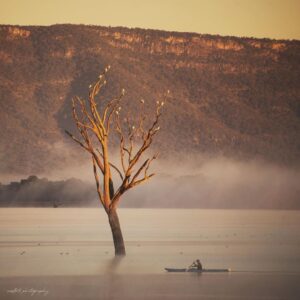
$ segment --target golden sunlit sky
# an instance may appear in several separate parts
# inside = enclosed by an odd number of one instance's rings
[[[88,24],[108,26],[118,26],[148,28],[175,31],[180,31],[239,36],[291,39],[300,39],[300,0],[148,0],[39,0],[0,0],[0,24],[29,25],[46,25],[67,23],[78,24]]]

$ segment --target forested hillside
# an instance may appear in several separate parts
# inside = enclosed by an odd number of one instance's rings
[[[68,164],[80,163],[77,148],[64,133],[64,129],[72,129],[71,99],[74,95],[87,96],[89,83],[93,82],[106,65],[111,65],[107,85],[102,96],[102,101],[120,93],[122,88],[126,88],[125,106],[134,113],[138,112],[137,102],[143,97],[150,113],[152,104],[167,91],[171,91],[161,124],[162,129],[155,144],[163,157],[178,155],[184,157],[196,153],[203,153],[213,156],[219,155],[240,159],[258,158],[284,165],[298,165],[300,160],[300,41],[291,41],[229,37],[150,30],[74,25],[58,25],[46,27],[3,26],[0,30],[0,172],[28,174],[54,170]]]

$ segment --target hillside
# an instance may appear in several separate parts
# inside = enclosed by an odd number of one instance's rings
[[[0,33],[0,174],[22,174],[41,173],[60,168],[66,164],[80,163],[77,148],[64,134],[64,128],[73,129],[69,102],[74,95],[86,96],[88,87],[107,64],[112,66],[103,98],[107,99],[119,93],[122,88],[126,89],[126,102],[129,109],[137,112],[136,102],[143,97],[148,104],[157,101],[167,89],[171,91],[162,122],[162,130],[155,145],[164,157],[179,156],[184,157],[197,153],[241,159],[260,159],[290,166],[300,165],[300,41],[291,41],[228,37],[149,30],[77,25],[58,25],[46,27],[23,27],[1,25]]]

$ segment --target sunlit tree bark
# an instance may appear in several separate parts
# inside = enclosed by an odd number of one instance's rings
[[[141,109],[140,114],[136,120],[135,125],[128,114],[126,118],[121,118],[122,99],[125,93],[124,88],[119,96],[109,101],[100,110],[101,104],[96,102],[96,97],[106,83],[106,74],[111,67],[107,67],[103,73],[98,78],[96,82],[89,87],[89,95],[87,100],[76,97],[72,100],[73,118],[78,130],[80,137],[79,138],[68,131],[65,132],[85,150],[90,153],[92,162],[97,191],[99,199],[107,214],[112,233],[115,250],[115,255],[125,255],[125,247],[121,229],[117,212],[117,208],[125,192],[147,181],[155,175],[152,173],[148,174],[150,164],[157,158],[157,154],[146,159],[142,159],[143,152],[146,152],[152,143],[154,137],[159,130],[159,121],[164,101],[157,101],[154,118],[149,123],[144,112],[144,100],[140,100]],[[109,137],[113,131],[118,135],[120,163],[115,165],[111,160],[109,149],[110,141]],[[120,184],[116,190],[113,178],[113,170],[116,175],[120,177]]]

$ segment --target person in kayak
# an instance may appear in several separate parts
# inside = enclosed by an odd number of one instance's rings
[[[188,268],[196,268],[198,270],[202,270],[203,268],[201,263],[199,259],[197,259],[197,260],[193,262],[191,266]]]

